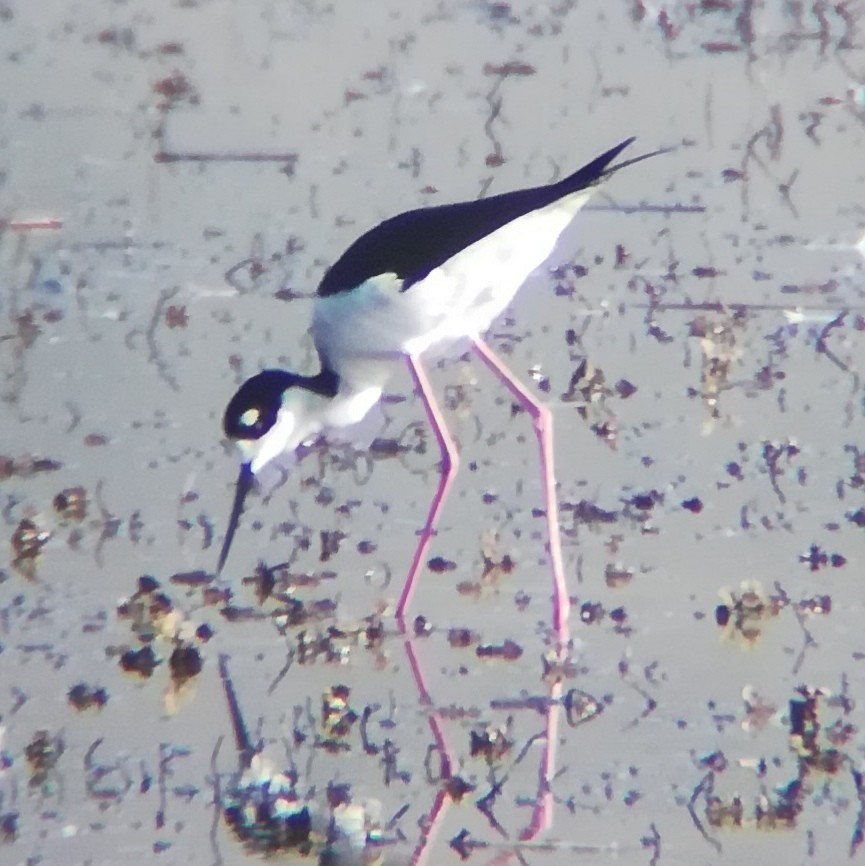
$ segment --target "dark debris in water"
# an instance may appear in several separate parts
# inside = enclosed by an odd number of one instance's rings
[[[263,852],[296,849],[302,854],[309,854],[312,849],[312,823],[309,808],[301,802],[288,775],[272,771],[261,759],[255,757],[249,769],[231,784],[223,803],[223,813],[229,826],[242,841],[252,850]]]
[[[0,813],[0,841],[7,844],[14,842],[18,836],[18,829],[19,813],[14,811],[8,812]]]
[[[517,661],[523,654],[523,649],[518,643],[510,639],[506,639],[503,643],[497,645],[489,644],[479,645],[476,650],[477,657],[483,659],[496,659],[510,662]]]
[[[124,672],[137,675],[143,679],[149,679],[161,662],[150,645],[138,648],[129,649],[122,653],[119,662],[121,668]]]
[[[715,791],[733,764],[722,751],[716,751],[699,759],[699,767],[708,771],[692,793],[689,810],[696,827],[717,847],[720,843],[708,835],[707,827],[730,830],[757,828],[766,831],[784,830],[796,827],[807,802],[824,783],[827,776],[836,776],[852,765],[854,758],[840,749],[851,741],[854,726],[839,719],[827,727],[819,717],[834,705],[841,707],[844,716],[853,710],[848,701],[832,697],[831,692],[799,685],[795,697],[790,699],[786,718],[789,749],[796,765],[790,781],[776,785],[770,793],[762,780],[777,763],[775,756],[748,761],[759,784],[759,793],[750,797],[737,793],[725,795]],[[746,715],[743,728],[753,730],[755,717],[759,726],[764,726],[777,712],[775,707],[767,704],[752,692],[746,699]],[[851,855],[861,843],[864,817],[860,809],[851,845]]]
[[[36,576],[36,562],[42,550],[51,538],[51,531],[39,526],[33,519],[24,518],[18,524],[12,534],[11,539],[13,558],[12,562],[17,571],[30,580]]]
[[[81,522],[87,517],[87,495],[84,486],[75,486],[61,491],[55,495],[53,502],[54,510],[62,520],[70,522]]]
[[[71,687],[67,695],[67,699],[70,705],[75,709],[79,711],[83,711],[91,709],[101,709],[108,703],[108,694],[105,688],[97,686],[91,686],[84,683],[79,683]]]
[[[5,455],[0,455],[0,481],[13,477],[26,478],[38,473],[59,471],[63,466],[63,462],[50,458],[43,458],[27,455],[13,458]]]
[[[181,643],[174,647],[169,658],[169,669],[173,681],[179,686],[200,674],[203,667],[203,660],[200,652],[195,646]]]
[[[620,606],[609,609],[599,601],[586,600],[579,603],[579,617],[581,622],[586,625],[599,625],[609,620],[612,624],[615,633],[626,635],[631,634],[631,629],[628,623],[628,615],[626,609]]]
[[[343,685],[331,686],[329,691],[322,696],[321,711],[321,724],[323,735],[318,744],[325,749],[329,750],[342,748],[359,718],[358,714],[348,703],[351,692],[349,688]]]
[[[514,744],[511,733],[507,730],[508,725],[503,728],[488,725],[480,729],[474,729],[470,731],[469,754],[473,757],[482,757],[490,765],[499,764],[513,748]]]
[[[228,657],[220,657],[220,670],[228,702],[242,769],[232,777],[219,799],[227,824],[249,850],[264,853],[292,851],[304,856],[316,854],[321,862],[342,862],[338,852],[347,850],[364,855],[363,862],[378,862],[373,854],[384,842],[381,818],[381,805],[378,801],[357,799],[348,783],[330,779],[322,795],[313,788],[302,794],[297,771],[293,769],[281,771],[257,749],[252,747],[228,669]],[[360,718],[349,704],[351,690],[343,685],[335,685],[323,694],[313,747],[342,752],[350,748],[348,740]],[[360,721],[360,732],[375,709],[366,708]],[[295,746],[301,746],[307,737],[295,730]],[[376,748],[365,753],[378,756],[382,749]]]
[[[714,617],[724,639],[747,649],[753,648],[763,635],[766,624],[788,608],[793,611],[805,636],[805,649],[812,644],[805,626],[805,618],[813,616],[829,616],[832,612],[832,597],[828,594],[805,596],[797,600],[790,597],[777,581],[774,585],[773,592],[769,593],[757,579],[742,581],[737,589],[723,588],[718,592],[722,602],[715,608]]]
[[[131,630],[139,646],[120,648],[119,664],[122,670],[144,679],[150,679],[167,656],[171,686],[164,695],[167,710],[173,711],[180,695],[202,672],[204,660],[199,647],[211,639],[213,632],[208,624],[195,624],[178,608],[169,594],[163,590],[158,580],[150,575],[143,575],[138,579],[136,592],[117,606],[118,619],[129,621]],[[183,580],[174,582],[182,586],[191,584]],[[201,582],[197,578],[190,583],[197,587]]]
[[[65,745],[62,737],[47,730],[38,730],[24,749],[24,753],[30,769],[30,787],[41,787],[47,784],[51,774],[65,750]]]

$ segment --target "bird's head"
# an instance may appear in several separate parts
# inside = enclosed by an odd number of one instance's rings
[[[252,474],[257,476],[272,461],[298,445],[297,436],[302,405],[305,378],[286,371],[268,369],[257,374],[244,382],[229,401],[223,417],[223,428],[226,436],[238,446],[244,464],[248,464]]]
[[[321,428],[320,418],[321,404],[334,396],[337,378],[332,374],[322,373],[314,377],[307,377],[280,370],[269,369],[256,374],[241,385],[228,403],[223,418],[223,428],[226,436],[236,444],[241,453],[242,462],[237,482],[234,502],[216,571],[221,572],[228,554],[243,508],[244,500],[265,469],[279,465],[279,458],[290,456],[301,443]]]

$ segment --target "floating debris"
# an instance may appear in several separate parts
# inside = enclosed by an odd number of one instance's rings
[[[832,699],[829,690],[800,686],[796,690],[797,696],[790,700],[786,721],[789,725],[789,745],[797,763],[790,782],[776,786],[771,794],[766,792],[764,779],[770,767],[777,765],[777,757],[739,759],[738,766],[752,768],[760,782],[760,791],[750,802],[740,794],[721,796],[714,792],[715,778],[728,770],[732,762],[720,751],[700,759],[700,766],[709,771],[694,791],[691,800],[692,818],[700,828],[700,822],[692,806],[702,796],[704,803],[704,815],[708,826],[727,829],[783,830],[795,827],[808,799],[824,788],[826,775],[837,775],[851,761],[851,757],[834,746],[833,739],[841,743],[849,741],[851,725],[836,724],[827,729],[820,723],[820,698]],[[742,725],[745,730],[759,729],[780,716],[776,707],[763,699],[749,686],[743,690],[746,716]],[[835,700],[847,713],[854,709],[845,695]],[[822,776],[813,778],[815,772]]]
[[[35,521],[29,518],[24,518],[19,523],[12,535],[11,540],[13,555],[13,565],[21,574],[30,579],[35,577],[37,559],[42,549],[51,537],[51,532],[40,528]]]
[[[169,658],[169,668],[173,682],[179,687],[199,674],[203,667],[203,661],[200,653],[196,647],[179,642],[172,652]]]
[[[5,843],[10,843],[16,841],[18,834],[18,820],[19,816],[17,812],[7,812],[0,814],[0,840]]]
[[[79,486],[63,489],[54,497],[53,506],[61,520],[72,522],[82,522],[87,516],[87,499],[85,487]]]
[[[201,570],[195,570],[193,571],[175,573],[169,577],[169,582],[175,585],[193,588],[198,588],[210,584],[214,578],[214,574]]]
[[[128,673],[136,674],[144,679],[150,678],[158,665],[161,664],[161,660],[155,654],[152,647],[148,645],[139,649],[132,649],[128,650],[122,654],[119,663],[122,670]]]
[[[500,645],[485,644],[478,646],[476,650],[476,654],[478,658],[494,659],[501,659],[507,661],[517,661],[523,654],[523,648],[513,640],[507,639]]]
[[[831,774],[837,773],[847,760],[842,752],[830,745],[825,745],[821,736],[822,726],[819,720],[818,707],[819,699],[830,694],[829,692],[804,686],[798,688],[799,695],[789,702],[790,741],[791,747],[809,769]]]
[[[566,715],[567,724],[572,728],[577,727],[598,717],[603,711],[604,705],[596,698],[583,690],[572,689],[567,692],[562,700]]]
[[[191,684],[203,669],[203,658],[197,644],[207,642],[213,635],[212,629],[206,624],[196,626],[183,612],[176,608],[170,596],[161,589],[159,581],[149,575],[139,577],[137,591],[128,599],[121,602],[117,608],[118,618],[131,620],[131,630],[142,646],[135,648],[127,648],[121,655],[119,663],[123,670],[148,680],[164,659],[156,650],[160,643],[168,643],[171,648],[168,658],[168,668],[171,680],[163,695],[165,711],[171,713],[177,712],[180,697],[190,692]],[[207,583],[201,571],[172,576],[181,585],[198,585]]]
[[[626,585],[632,581],[635,573],[635,569],[627,567],[620,563],[608,563],[605,569],[604,575],[606,584],[609,588],[614,588]]]
[[[417,638],[429,637],[433,632],[433,626],[426,618],[421,615],[415,617],[412,626],[412,634]]]
[[[326,790],[327,809],[300,797],[294,775],[276,771],[271,762],[257,754],[252,757],[249,767],[232,782],[223,801],[223,812],[229,826],[235,834],[250,850],[262,853],[293,850],[306,857],[316,852],[321,863],[358,862],[358,852],[363,857],[362,862],[370,866],[381,861],[377,850],[384,842],[381,827],[381,804],[375,800],[352,801],[349,785],[331,783]]]
[[[371,799],[354,800],[348,783],[329,781],[323,802],[316,802],[314,791],[302,797],[298,790],[298,776],[296,770],[281,772],[250,743],[248,733],[227,667],[227,657],[222,656],[219,663],[242,770],[233,777],[220,801],[226,821],[237,837],[252,851],[263,853],[291,850],[305,856],[315,853],[320,863],[362,863],[368,866],[380,863],[380,848],[390,842],[382,837],[381,802]],[[332,732],[349,730],[357,717],[347,704],[351,692],[346,686],[334,686],[322,697],[322,725]]]
[[[31,455],[26,455],[14,458],[4,455],[0,455],[0,481],[15,476],[13,477],[25,478],[40,472],[56,471],[62,468],[63,464],[59,461],[48,458],[38,458]]]
[[[30,767],[30,787],[37,787],[46,785],[50,775],[63,753],[65,748],[62,738],[58,735],[52,735],[48,730],[38,730],[25,748],[25,756]]]
[[[447,633],[447,638],[449,645],[453,648],[467,648],[479,642],[480,636],[478,633],[466,628],[450,628]]]
[[[182,615],[175,612],[171,598],[159,589],[159,582],[151,576],[145,575],[139,578],[137,591],[127,600],[122,601],[117,608],[118,618],[131,619],[131,629],[141,642],[148,643],[159,637],[174,638]]]
[[[297,848],[304,855],[312,851],[312,821],[309,808],[298,798],[293,780],[284,773],[276,772],[271,764],[259,755],[254,755],[249,766],[231,786],[223,803],[223,810],[227,823],[239,838],[255,851],[268,852]]]
[[[544,681],[551,684],[574,678],[578,673],[578,667],[570,650],[564,647],[552,647],[545,650],[541,658],[542,666],[542,677]]]
[[[75,709],[79,711],[83,711],[94,708],[100,710],[108,703],[108,694],[105,688],[90,686],[81,682],[72,687],[67,694],[67,699],[70,705]]]
[[[348,750],[350,746],[346,741],[354,725],[360,717],[349,705],[350,689],[342,684],[331,687],[322,697],[321,719],[323,736],[316,739],[316,744],[328,751]]]
[[[770,596],[758,580],[746,580],[741,582],[738,592],[724,587],[718,592],[722,602],[715,608],[715,621],[722,630],[722,639],[740,643],[745,648],[753,647],[762,635],[765,623],[778,615],[785,605],[784,598]]]
[[[491,765],[499,762],[512,750],[514,743],[508,729],[512,726],[512,719],[509,719],[507,724],[504,728],[487,725],[483,729],[470,731],[470,756],[475,757],[481,756]]]
[[[432,573],[439,574],[454,571],[457,567],[457,563],[440,556],[436,556],[427,561],[427,567]]]

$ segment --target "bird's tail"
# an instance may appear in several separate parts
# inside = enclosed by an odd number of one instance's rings
[[[619,171],[635,164],[654,157],[672,152],[676,150],[675,146],[661,148],[639,155],[604,169],[601,180],[609,177]],[[625,148],[635,141],[635,137],[631,137],[614,149],[612,159]]]
[[[560,196],[576,192],[596,186],[620,170],[652,157],[672,151],[675,148],[663,148],[643,154],[611,166],[610,163],[623,151],[635,141],[635,137],[630,137],[607,151],[579,169],[571,175],[555,183],[550,187]]]

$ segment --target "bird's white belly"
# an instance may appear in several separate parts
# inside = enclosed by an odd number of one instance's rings
[[[418,355],[437,345],[465,337],[479,337],[511,301],[528,276],[549,258],[561,233],[591,193],[583,191],[540,210],[524,215],[461,251],[420,281],[401,292],[402,282],[392,274],[373,278],[351,291],[317,299],[314,313],[316,344],[325,361],[339,374],[344,359],[400,354]]]

